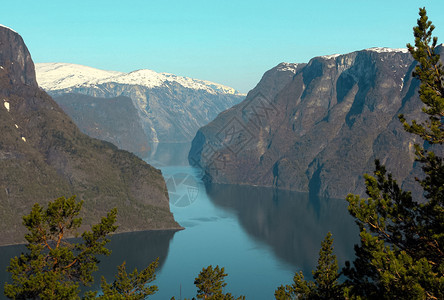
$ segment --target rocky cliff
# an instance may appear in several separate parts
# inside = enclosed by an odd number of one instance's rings
[[[191,163],[201,168],[205,179],[212,182],[266,186],[299,191],[309,191],[313,194],[328,197],[343,197],[350,192],[364,195],[364,181],[362,175],[373,171],[376,157],[382,161],[405,188],[419,190],[413,178],[416,171],[414,160],[413,144],[421,141],[404,131],[397,117],[401,112],[409,119],[422,117],[420,111],[421,103],[417,94],[418,82],[411,75],[415,63],[406,49],[373,48],[342,55],[333,55],[313,58],[307,65],[299,65],[290,73],[280,65],[266,73],[263,78],[242,103],[220,114],[214,121],[200,129],[193,141],[189,157]]]
[[[119,232],[152,229],[180,229],[169,210],[169,204],[166,186],[160,171],[147,164],[129,152],[120,150],[111,144],[91,138],[81,132],[51,97],[38,87],[31,57],[20,35],[5,27],[0,27],[0,127],[2,132],[0,138],[0,245],[24,241],[24,229],[21,216],[29,212],[34,202],[45,203],[57,197],[75,195],[85,201],[83,213],[85,227],[96,222],[112,207],[118,207]]]
[[[112,98],[123,96],[131,98],[135,106],[149,142],[187,142],[191,141],[198,129],[212,120],[222,111],[241,101],[246,97],[229,87],[207,81],[178,76],[166,73],[157,73],[151,70],[139,70],[128,73],[100,70],[84,66],[59,63],[36,64],[38,82],[47,92],[58,100],[60,96],[70,93],[87,95],[91,97]]]

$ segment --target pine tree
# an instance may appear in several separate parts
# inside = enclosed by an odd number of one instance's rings
[[[198,289],[196,299],[220,300],[241,300],[246,298],[243,296],[236,298],[229,293],[223,293],[223,288],[227,285],[224,280],[227,275],[224,271],[224,267],[220,268],[217,265],[214,269],[211,265],[206,268],[203,268],[202,270],[196,278],[194,283]]]
[[[74,196],[69,198],[61,197],[49,203],[46,209],[38,204],[34,205],[29,215],[23,216],[23,223],[30,232],[25,237],[28,242],[27,246],[27,253],[23,253],[18,257],[12,258],[7,269],[12,275],[12,283],[5,283],[5,296],[14,299],[80,299],[80,284],[87,286],[93,282],[92,273],[98,269],[98,255],[108,255],[112,252],[105,247],[109,240],[107,236],[116,230],[115,222],[117,215],[117,209],[112,209],[106,216],[102,218],[100,223],[92,226],[91,231],[82,232],[80,243],[66,238],[68,237],[77,236],[77,231],[82,222],[82,218],[78,217],[82,207],[83,201],[77,202]],[[103,299],[143,299],[157,290],[157,286],[145,286],[155,279],[154,271],[158,264],[157,260],[139,273],[137,270],[128,275],[124,264],[119,267],[115,282],[111,285],[102,278],[102,285],[103,293],[97,297],[97,292],[87,292],[84,298],[91,299],[96,297]]]
[[[98,224],[93,226],[91,231],[87,231],[82,234],[83,243],[71,243],[65,240],[67,235],[74,235],[81,224],[82,219],[78,216],[83,202],[76,202],[74,196],[68,199],[61,197],[49,203],[46,210],[38,204],[34,205],[30,214],[23,217],[23,222],[30,233],[26,235],[28,253],[23,254],[19,257],[11,258],[10,266],[6,269],[12,274],[12,284],[5,283],[5,295],[11,298],[40,299],[74,299],[79,298],[79,283],[87,285],[93,281],[92,272],[96,270],[98,261],[97,255],[109,255],[110,251],[105,246],[109,240],[105,237],[117,228],[114,224],[116,219],[116,210],[114,209]]]
[[[224,273],[224,267],[220,268],[217,265],[214,269],[211,265],[206,268],[203,268],[198,277],[196,278],[194,283],[198,289],[197,296],[198,299],[208,299],[216,295],[222,294],[222,290],[226,285],[224,278],[228,275]]]
[[[125,261],[122,265],[118,266],[118,272],[115,277],[115,281],[110,285],[103,276],[101,280],[102,295],[97,296],[97,292],[91,292],[86,295],[85,299],[91,299],[96,298],[104,300],[119,300],[117,299],[140,300],[145,299],[150,295],[154,294],[159,288],[155,285],[147,285],[156,279],[155,270],[158,265],[158,259],[153,262],[146,268],[139,273],[136,268],[132,273],[128,274],[126,271]]]
[[[321,245],[321,249],[319,254],[318,265],[316,270],[313,275],[317,289],[316,294],[320,299],[335,299],[340,298],[340,294],[338,282],[339,275],[338,270],[337,258],[333,253],[333,243],[332,234],[329,232],[324,240]]]
[[[418,123],[414,119],[410,125],[406,120],[403,115],[400,115],[400,119],[407,131],[420,136],[425,141],[431,144],[442,144],[444,141],[444,125],[442,121],[444,114],[444,83],[443,85],[444,71],[443,66],[440,60],[440,56],[437,52],[437,37],[431,37],[435,27],[428,19],[426,9],[422,8],[419,12],[420,17],[417,22],[417,26],[413,28],[415,40],[415,46],[407,43],[407,48],[413,57],[418,63],[412,75],[421,81],[419,93],[420,99],[426,106],[422,109],[428,116],[428,120],[422,123]]]
[[[279,300],[296,299],[304,299],[308,300],[317,299],[343,299],[341,286],[338,282],[339,277],[337,260],[335,255],[333,253],[333,243],[332,234],[329,232],[321,244],[321,248],[319,254],[318,264],[316,270],[312,271],[313,275],[314,281],[306,281],[302,273],[296,273],[293,279],[294,283],[292,285],[280,286],[275,292],[275,299]]]
[[[409,192],[403,191],[383,165],[376,161],[375,177],[365,174],[366,191],[369,197],[365,199],[355,195],[348,195],[349,209],[360,228],[361,245],[355,246],[356,258],[353,265],[347,264],[344,273],[348,278],[349,292],[352,297],[361,297],[375,299],[443,299],[444,295],[444,196],[444,170],[443,159],[432,152],[425,150],[424,146],[441,145],[444,141],[444,70],[436,50],[437,38],[430,44],[434,27],[428,19],[425,8],[419,10],[420,17],[414,30],[415,47],[409,44],[407,46],[411,54],[418,63],[413,74],[421,82],[419,91],[420,99],[425,105],[423,111],[428,117],[427,121],[418,124],[414,119],[410,125],[403,115],[398,116],[407,131],[420,136],[424,141],[424,145],[415,145],[417,160],[423,164],[425,179],[417,179],[424,190],[425,202],[414,200]]]

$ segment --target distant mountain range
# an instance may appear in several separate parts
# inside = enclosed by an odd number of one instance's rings
[[[58,197],[76,195],[78,199],[84,200],[84,208],[82,214],[85,228],[99,221],[112,207],[118,207],[118,232],[154,229],[180,229],[169,209],[169,201],[165,182],[160,171],[151,166],[133,154],[118,149],[112,144],[92,138],[82,133],[51,97],[37,85],[33,62],[30,54],[20,35],[6,27],[0,26],[0,127],[2,131],[0,137],[0,245],[20,242],[24,242],[25,229],[22,223],[22,216],[29,213],[34,203],[44,204]]]
[[[85,128],[78,121],[80,116],[90,115],[91,104],[104,98],[129,97],[137,111],[137,115],[125,115],[121,123],[139,123],[144,132],[144,136],[139,134],[135,136],[131,130],[120,130],[126,136],[133,136],[132,140],[146,140],[150,142],[187,142],[191,141],[198,129],[212,120],[222,111],[242,101],[245,96],[232,88],[212,82],[173,75],[168,73],[157,73],[151,70],[139,70],[128,73],[100,70],[85,66],[63,63],[40,63],[36,65],[37,80],[40,86],[54,98],[65,110],[84,131],[90,134],[92,130]],[[86,120],[90,124],[96,123],[98,129],[93,136],[115,143],[115,141],[108,138],[110,134],[106,130],[102,130],[101,123],[95,120]],[[132,152],[144,152],[131,149],[122,143],[118,145]],[[110,128],[108,123],[108,128],[115,133],[119,131],[115,128]],[[116,139],[123,140],[122,135],[117,135]],[[69,94],[78,94],[68,98],[64,98]],[[103,135],[99,135],[98,131],[104,131]],[[80,95],[90,96],[84,98]]]
[[[194,138],[189,156],[190,163],[202,168],[204,178],[208,181],[218,183],[254,185],[309,192],[315,195],[338,198],[350,193],[365,194],[363,173],[373,173],[375,158],[380,159],[403,187],[415,191],[421,190],[413,178],[417,175],[418,167],[414,162],[413,144],[423,141],[404,131],[397,117],[401,112],[409,119],[420,120],[423,116],[417,90],[420,83],[411,76],[415,63],[406,49],[373,48],[341,55],[337,54],[312,58],[308,64],[281,64],[266,72],[256,87],[249,93],[243,102],[223,112],[213,121],[200,129]]]

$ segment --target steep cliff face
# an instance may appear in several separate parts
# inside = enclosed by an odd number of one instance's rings
[[[134,106],[131,99],[127,97],[121,96],[114,98],[104,98],[92,97],[80,94],[66,94],[59,96],[53,98],[59,105],[65,113],[69,115],[82,132],[92,137],[110,142],[115,145],[120,149],[129,151],[143,158],[148,156],[150,152],[149,140],[145,133],[137,110]]]
[[[111,98],[122,96],[131,98],[137,110],[146,135],[150,142],[190,142],[198,129],[212,120],[222,111],[238,103],[244,99],[243,95],[231,88],[211,82],[173,75],[166,73],[157,73],[151,70],[139,70],[129,73],[123,73],[112,71],[104,71],[78,65],[57,63],[37,64],[37,77],[40,85],[51,95],[57,98],[68,93],[73,93],[102,98]]]
[[[9,28],[0,25],[1,35],[0,46],[2,51],[1,54],[1,68],[3,75],[7,71],[9,76],[8,77],[10,84],[15,85],[23,84],[35,87],[37,86],[34,68],[34,64],[28,51],[20,35],[19,35],[14,31]]]
[[[403,113],[409,118],[421,119],[420,102],[417,94],[418,82],[410,77],[415,63],[408,52],[402,49],[373,48],[342,55],[335,55],[313,58],[307,65],[299,67],[290,81],[285,85],[277,79],[279,72],[271,76],[275,81],[268,79],[266,85],[264,78],[242,103],[218,116],[214,121],[199,130],[193,142],[189,157],[190,162],[200,167],[206,179],[213,182],[269,186],[290,190],[305,191],[328,197],[343,197],[349,192],[364,194],[364,185],[362,174],[372,172],[374,159],[379,158],[405,187],[415,189],[413,180],[414,162],[413,143],[422,142],[404,131],[396,115]]]
[[[257,121],[261,121],[261,116],[265,113],[269,117],[278,112],[269,99],[273,99],[293,78],[296,73],[306,65],[300,64],[281,63],[264,74],[261,80],[255,88],[249,92],[245,100],[229,109],[219,114],[215,120],[204,127],[200,128],[193,140],[189,155],[189,160],[191,164],[202,168],[205,172],[207,179],[211,180],[214,174],[220,174],[226,170],[225,165],[227,161],[224,161],[231,152],[236,158],[239,151],[250,145],[255,138],[247,123],[247,117],[245,113],[248,111],[257,112],[257,117],[250,124],[257,129]],[[237,136],[237,140],[233,139],[225,142],[223,138],[233,138]],[[228,183],[231,181],[221,181],[221,183]]]
[[[120,150],[109,143],[91,138],[80,132],[71,120],[47,94],[36,85],[33,61],[21,37],[16,33],[5,27],[0,27],[0,127],[2,131],[0,139],[0,245],[23,241],[24,231],[21,220],[21,216],[28,213],[34,202],[45,203],[57,197],[75,195],[84,201],[84,224],[88,225],[98,221],[111,207],[117,207],[119,212],[118,220],[120,232],[127,231],[166,228],[180,228],[169,211],[169,204],[166,186],[160,171],[150,166],[129,152]]]

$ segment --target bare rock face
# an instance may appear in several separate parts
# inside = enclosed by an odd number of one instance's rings
[[[374,48],[347,54],[312,58],[307,65],[298,65],[291,77],[285,77],[281,65],[267,72],[263,78],[242,103],[220,114],[214,121],[200,129],[193,141],[189,156],[190,163],[200,167],[206,180],[217,183],[255,185],[307,192],[326,197],[340,198],[349,193],[365,194],[363,173],[372,173],[375,159],[380,159],[404,187],[419,191],[419,186],[414,181],[415,167],[413,145],[423,141],[404,131],[397,117],[401,112],[409,119],[421,119],[421,104],[417,91],[419,84],[411,75],[415,64],[409,53],[402,49]]]
[[[25,230],[21,217],[29,212],[33,204],[37,202],[43,204],[58,197],[75,195],[84,201],[83,217],[85,226],[95,223],[113,207],[118,209],[119,232],[154,229],[176,229],[181,228],[175,221],[169,209],[169,201],[165,183],[160,171],[154,168],[127,151],[118,150],[113,144],[91,138],[81,132],[50,96],[38,87],[35,79],[34,66],[29,53],[21,37],[8,28],[0,27],[0,127],[2,132],[0,138],[0,245],[23,242]]]
[[[0,47],[2,51],[1,53],[0,60],[1,70],[5,70],[6,67],[9,71],[9,79],[11,84],[22,84],[37,87],[36,76],[35,77],[34,65],[29,52],[26,47],[21,36],[9,28],[3,27],[0,24]]]

